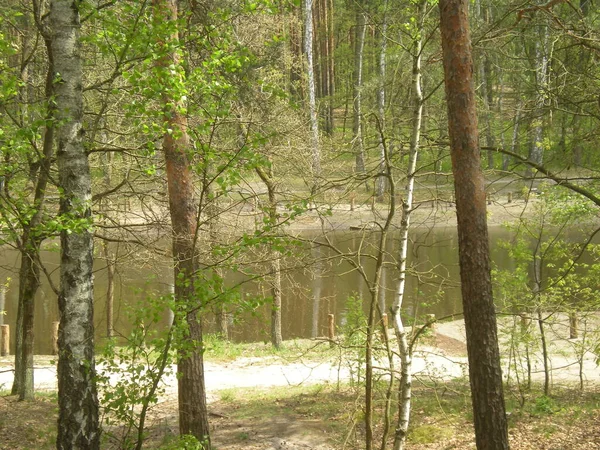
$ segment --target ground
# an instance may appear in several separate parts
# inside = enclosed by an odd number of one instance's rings
[[[329,450],[362,448],[364,433],[362,422],[362,389],[353,384],[348,362],[336,361],[337,350],[323,340],[304,340],[287,344],[287,351],[279,355],[265,355],[267,344],[255,344],[246,350],[259,356],[229,358],[222,354],[207,354],[206,369],[210,417],[214,447],[221,450],[247,449],[254,450]],[[413,410],[408,449],[474,449],[468,384],[463,376],[466,366],[466,351],[463,322],[453,321],[436,325],[416,351],[414,360],[415,384]],[[507,396],[512,450],[579,450],[600,449],[600,375],[595,363],[591,365],[584,364],[585,390],[579,391],[577,371],[555,372],[552,396],[546,397],[538,390],[539,384],[525,394],[517,388],[513,377]],[[49,449],[54,447],[56,408],[54,362],[46,356],[36,360],[36,378],[40,393],[35,402],[19,402],[12,396],[0,396],[0,449]],[[144,448],[176,448],[177,425],[176,380],[169,376],[159,404],[152,409],[148,422],[148,438]],[[571,365],[569,350],[572,346],[559,332],[552,333],[551,355],[558,366]],[[122,428],[106,426],[104,449],[122,449]],[[11,367],[7,358],[0,361],[3,371]],[[584,363],[594,361],[595,355],[587,351]],[[500,319],[501,329],[511,326],[507,319]],[[375,436],[381,436],[382,427],[375,428]],[[562,330],[559,317],[554,329]],[[534,373],[534,382],[540,379],[540,373]],[[505,350],[510,343],[502,342]]]
[[[353,374],[348,364],[335,359],[336,349],[319,350],[316,357],[305,352],[307,347],[329,348],[327,341],[306,341],[294,357],[294,344],[288,342],[286,355],[265,355],[264,349],[248,348],[247,353],[254,355],[227,359],[207,355],[206,374],[213,443],[216,449],[285,450],[313,449],[318,450],[359,449],[363,440],[361,390],[352,384]],[[583,340],[569,340],[565,335],[565,318],[558,317],[552,329],[551,349],[554,366],[552,395],[546,396],[539,391],[540,361],[533,361],[533,388],[525,392],[512,373],[511,384],[506,396],[509,415],[511,448],[515,450],[579,450],[600,449],[600,372],[590,346],[582,351]],[[415,388],[408,449],[474,449],[468,384],[465,380],[466,358],[464,327],[460,321],[437,324],[416,352],[414,362]],[[19,402],[7,392],[12,380],[12,358],[0,358],[0,409],[0,449],[54,449],[56,414],[56,378],[54,362],[48,357],[37,357],[36,362],[37,399],[33,402]],[[176,448],[177,425],[175,388],[177,380],[172,376],[166,379],[164,393],[149,417],[148,438],[144,448]],[[367,226],[385,211],[372,211],[368,205],[357,205],[353,212],[348,205],[338,205],[334,216],[323,218],[315,211],[304,216],[293,227],[298,231],[322,226],[331,229]],[[498,192],[489,207],[489,223],[499,225],[529,212],[523,199],[509,201],[505,192]],[[414,224],[455,225],[455,214],[450,202],[432,206],[424,205],[415,211]],[[103,449],[122,448],[122,428],[106,425]],[[504,356],[511,355],[510,344],[505,338],[502,343]],[[501,329],[511,328],[510,319],[501,319]],[[383,432],[381,426],[375,428],[375,434],[379,439]],[[582,376],[584,391],[578,388]]]

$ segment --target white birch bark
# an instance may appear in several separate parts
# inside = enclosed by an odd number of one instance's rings
[[[99,449],[98,404],[95,379],[93,310],[93,242],[91,230],[91,182],[88,157],[84,149],[82,69],[79,36],[80,29],[79,2],[75,0],[51,0],[50,5],[50,27],[52,31],[52,51],[54,56],[56,113],[58,136],[57,158],[59,178],[59,186],[61,190],[60,212],[66,228],[61,233],[61,255],[59,309],[60,314],[58,376],[58,394],[59,411],[57,449]]]
[[[362,119],[362,98],[363,76],[363,65],[364,45],[366,26],[366,19],[365,14],[362,10],[358,10],[356,16],[355,50],[354,59],[354,78],[353,101],[353,148],[355,155],[355,169],[356,173],[361,174],[365,172],[365,164]]]
[[[304,43],[304,48],[307,60],[307,74],[309,103],[310,125],[311,149],[311,158],[313,178],[319,177],[321,170],[319,137],[318,116],[316,101],[315,86],[315,78],[313,56],[313,23],[312,18],[313,0],[305,0],[304,7],[304,24],[305,28]]]
[[[385,145],[384,141],[385,125],[385,88],[386,66],[387,40],[387,13],[388,1],[384,0],[383,5],[383,19],[381,29],[381,38],[378,64],[379,68],[379,84],[377,94],[378,116],[380,130],[379,131],[379,173],[382,174],[385,172]],[[376,196],[378,201],[382,201],[386,187],[386,176],[380,175],[377,180],[376,191]]]
[[[548,84],[548,67],[549,57],[548,53],[549,41],[549,29],[547,25],[543,26],[541,39],[535,41],[535,65],[536,97],[533,122],[532,125],[533,130],[531,147],[529,154],[529,159],[538,164],[542,164],[544,147],[543,143],[544,137],[544,118],[543,118],[547,92]]]
[[[398,421],[395,434],[393,450],[404,450],[410,417],[412,385],[412,356],[408,341],[407,332],[402,319],[402,306],[405,292],[408,242],[408,234],[412,209],[416,166],[419,150],[422,118],[423,114],[423,97],[421,79],[421,57],[422,53],[424,20],[427,4],[427,0],[422,0],[418,7],[418,23],[414,45],[412,85],[413,83],[413,110],[412,129],[407,172],[407,183],[405,189],[405,199],[403,204],[400,230],[399,263],[399,276],[397,292],[392,308],[394,330],[397,338],[401,363],[401,375],[399,389],[399,402]]]

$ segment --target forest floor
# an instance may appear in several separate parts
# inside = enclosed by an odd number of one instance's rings
[[[239,348],[233,356],[207,351],[206,382],[214,445],[217,449],[286,450],[312,449],[325,450],[361,448],[360,442],[363,438],[361,390],[355,382],[359,374],[351,356],[339,359],[339,348],[330,348],[326,340],[304,340],[286,343],[287,349],[279,355],[264,356],[263,343],[248,347],[247,351],[261,356],[239,356]],[[551,359],[552,395],[547,397],[538,390],[543,377],[543,368],[538,349],[532,350],[532,390],[523,389],[523,370],[519,371],[520,385],[513,370],[521,365],[504,363],[504,370],[511,378],[507,396],[512,450],[600,449],[600,372],[597,367],[592,329],[598,330],[598,316],[590,316],[580,326],[580,333],[586,338],[568,339],[567,317],[555,317],[547,331]],[[409,449],[474,449],[466,368],[466,350],[463,321],[437,323],[415,352],[413,371],[416,379]],[[53,449],[56,412],[56,371],[51,357],[38,357],[36,361],[36,386],[39,393],[36,402],[18,402],[14,396],[0,396],[0,449]],[[172,375],[165,378],[165,391],[151,412],[148,423],[149,437],[145,448],[173,448],[177,433],[176,378]],[[502,355],[506,358],[517,353],[515,345],[503,333],[513,326],[521,326],[508,318],[500,318]],[[0,389],[10,388],[12,360],[3,357],[0,361]],[[122,428],[107,427],[113,435],[102,448],[122,448]],[[383,391],[386,377],[381,371],[378,385]],[[579,391],[580,366],[584,389]],[[380,437],[382,430],[380,425],[374,431]],[[381,359],[375,365],[384,365]]]
[[[267,354],[261,344],[249,345],[232,357],[206,353],[206,382],[214,447],[221,450],[245,449],[254,450],[330,450],[363,448],[362,391],[356,381],[359,371],[348,355],[342,357],[338,347],[330,348],[326,340],[306,341],[300,344],[288,342],[286,351],[280,354]],[[543,364],[538,347],[527,349],[531,357],[531,389],[524,389],[526,374],[523,344],[511,341],[509,330],[521,324],[509,316],[499,319],[504,374],[508,385],[506,398],[509,417],[511,446],[512,450],[579,450],[600,449],[600,371],[596,364],[598,316],[593,315],[580,323],[580,339],[568,339],[568,318],[559,316],[547,317],[552,391],[549,397],[539,391],[544,378]],[[408,449],[475,449],[469,395],[464,324],[459,320],[437,324],[415,351],[413,366],[415,379]],[[19,402],[7,393],[12,381],[12,357],[0,359],[0,413],[0,449],[53,449],[56,432],[56,371],[53,357],[41,356],[35,359],[36,402]],[[385,216],[386,210],[365,201],[351,208],[349,204],[333,204],[331,216],[316,208],[304,214],[290,227],[290,231],[368,229]],[[172,374],[165,379],[164,392],[149,415],[147,448],[178,449],[176,378]],[[507,198],[512,186],[505,184],[494,189],[488,209],[489,226],[498,226],[531,214],[536,201],[534,196]],[[452,201],[440,201],[424,202],[414,210],[413,226],[453,226],[457,223]],[[104,448],[122,448],[122,428],[106,427]],[[383,391],[386,377],[381,370],[377,387]],[[376,402],[376,421],[381,424],[381,402]],[[377,438],[382,437],[382,428],[379,424],[374,431]],[[375,363],[384,367],[384,357]]]

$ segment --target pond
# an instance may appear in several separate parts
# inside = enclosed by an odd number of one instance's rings
[[[318,246],[306,251],[319,263],[306,267],[294,267],[286,271],[282,279],[283,300],[282,313],[283,339],[326,335],[329,314],[334,314],[337,325],[345,323],[346,303],[349,296],[369,298],[368,286],[349,263],[333,257],[334,252]],[[443,227],[429,230],[414,230],[410,235],[409,262],[412,272],[408,279],[406,300],[404,306],[407,316],[433,313],[439,318],[461,313],[462,308],[460,296],[456,229]],[[124,261],[117,264],[114,313],[116,334],[126,335],[131,328],[129,315],[135,305],[150,297],[170,292],[172,276],[168,260],[132,264]],[[51,336],[52,322],[58,320],[57,297],[45,278],[37,298],[35,321],[35,353],[48,355],[52,348]],[[231,315],[229,322],[229,337],[236,341],[269,341],[270,307],[264,304],[251,313],[246,312],[239,315]],[[5,301],[6,314],[2,320],[11,326],[11,346],[14,353],[14,326],[16,318],[19,256],[17,251],[5,248],[1,254],[0,281],[10,279]],[[369,257],[370,247],[376,244],[379,234],[357,231],[330,233],[331,242],[341,251],[347,253],[356,252],[360,246],[364,254],[360,259],[368,275],[374,271],[374,260]],[[106,336],[106,300],[107,280],[105,263],[98,258],[95,263],[95,320],[97,343]],[[380,305],[387,310],[392,303],[397,283],[397,274],[393,262],[397,241],[389,239],[387,265],[382,275]],[[493,263],[501,269],[509,269],[512,263],[505,249],[498,245],[499,241],[509,239],[510,233],[502,227],[489,228]],[[268,283],[240,283],[239,294],[245,298],[269,296]],[[57,249],[43,251],[42,258],[55,284],[58,279],[59,253]],[[240,275],[231,274],[226,277],[227,283],[236,284],[243,280]],[[212,314],[208,314],[207,331],[212,331]],[[169,322],[169,314],[165,311],[164,326]]]

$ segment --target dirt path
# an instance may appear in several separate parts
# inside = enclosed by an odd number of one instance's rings
[[[211,401],[216,393],[225,389],[328,383],[347,380],[351,377],[348,363],[332,361],[303,361],[287,362],[275,357],[242,357],[230,362],[205,362],[206,387]],[[600,372],[596,364],[597,357],[592,351],[598,343],[597,331],[600,327],[600,314],[587,316],[580,332],[586,335],[581,339],[568,339],[568,318],[563,315],[556,315],[546,324],[549,353],[553,380],[574,383],[580,382],[580,375],[587,382],[600,383]],[[435,336],[418,345],[413,356],[413,373],[418,376],[433,377],[443,380],[448,380],[466,375],[467,363],[464,324],[462,320],[435,324]],[[53,357],[41,356],[37,358],[34,377],[37,390],[56,390],[56,368],[53,364]],[[516,326],[511,318],[501,318],[499,322],[501,345],[505,375],[510,374],[508,368],[508,358],[514,358],[516,344],[509,339],[510,327]],[[543,367],[539,347],[536,327],[532,325],[532,337],[536,344],[532,347],[533,379],[538,381],[543,379]],[[7,389],[12,385],[13,371],[13,357],[2,357],[0,361],[0,388]],[[166,394],[175,394],[177,384],[175,375],[171,374],[164,379]]]

